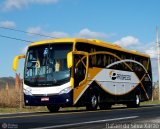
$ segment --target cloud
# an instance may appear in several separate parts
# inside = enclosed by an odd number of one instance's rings
[[[32,4],[53,4],[58,2],[60,0],[6,0],[1,4],[0,8],[1,6],[2,10],[6,11],[16,9],[20,9],[24,7],[28,6]]]
[[[65,38],[69,37],[69,34],[68,34],[64,32],[58,32],[54,31],[56,32],[52,32],[47,35],[50,35],[51,37],[60,38]]]
[[[106,34],[101,32],[97,32],[89,30],[88,28],[86,28],[82,29],[77,35],[76,33],[76,36],[84,38],[106,38],[109,36]]]
[[[86,29],[87,28],[81,30],[77,33],[69,34],[69,33],[57,31],[49,32],[44,31],[41,27],[31,27],[27,29],[27,32],[31,33],[29,34],[31,35],[35,34],[33,33],[44,35],[46,35],[46,37],[51,38],[61,38],[72,37],[87,38],[106,38],[116,35],[114,34],[107,34],[100,32],[90,31],[92,30]]]
[[[15,22],[11,21],[1,21],[0,24],[1,27],[10,28],[15,28],[16,26]]]
[[[139,43],[139,39],[133,36],[127,36],[125,37],[124,37],[119,40],[115,41],[115,44],[119,45],[123,47],[127,47],[135,45],[138,45]]]
[[[43,32],[41,28],[42,27],[31,27],[27,29],[27,32],[31,35],[35,34],[34,33],[38,34],[42,34]]]
[[[151,47],[147,49],[144,51],[144,52],[149,55],[150,55],[151,58],[157,58],[157,51],[155,47]]]
[[[156,43],[155,42],[152,42],[148,43],[144,43],[146,44],[142,43],[144,44],[140,43],[134,47],[135,49],[136,50],[142,53],[144,53],[150,55],[151,58],[157,59],[157,50]]]
[[[28,27],[27,33],[28,31],[29,35],[33,35],[36,36],[33,34],[37,34],[42,36],[46,38],[48,37],[49,38],[64,38],[69,37],[69,34],[65,33],[66,32],[61,32],[57,31],[49,32],[44,31],[41,27],[30,27],[29,29]]]

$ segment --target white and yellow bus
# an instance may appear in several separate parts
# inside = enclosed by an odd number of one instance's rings
[[[47,106],[50,112],[54,112],[58,111],[61,107],[82,106],[86,106],[86,110],[96,110],[99,105],[99,109],[106,109],[110,108],[114,104],[125,104],[129,107],[138,107],[140,104],[140,102],[149,100],[152,96],[152,78],[151,63],[149,55],[130,50],[127,50],[119,46],[114,44],[92,39],[66,38],[68,39],[62,39],[46,40],[38,42],[35,42],[29,45],[26,55],[16,56],[13,62],[13,70],[16,71],[18,66],[18,59],[25,58],[24,72],[23,83],[23,88],[25,105],[32,106]]]

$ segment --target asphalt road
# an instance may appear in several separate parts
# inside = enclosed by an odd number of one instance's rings
[[[129,128],[135,129],[142,128],[159,129],[160,127],[160,105],[155,105],[153,106],[146,106],[138,108],[126,108],[124,107],[116,108],[109,110],[86,111],[85,110],[79,111],[67,111],[65,112],[63,111],[56,113],[41,112],[35,113],[28,113],[8,114],[0,115],[0,129],[53,129],[104,129],[111,129],[115,128],[119,129],[120,128],[124,129]]]

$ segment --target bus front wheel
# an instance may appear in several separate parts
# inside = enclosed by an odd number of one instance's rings
[[[54,112],[58,112],[60,108],[59,106],[47,106],[48,110],[52,113]]]

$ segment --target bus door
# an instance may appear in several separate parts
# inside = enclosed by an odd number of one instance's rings
[[[89,65],[88,54],[85,52],[81,52],[77,54],[74,54],[74,59],[73,57],[74,61],[74,89],[73,93],[74,103],[76,103],[77,102],[79,97],[80,97],[80,95],[83,91],[86,86],[87,82],[88,74],[88,63]]]

